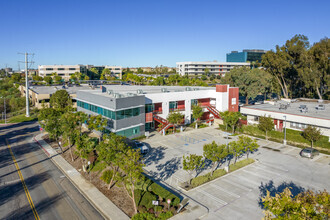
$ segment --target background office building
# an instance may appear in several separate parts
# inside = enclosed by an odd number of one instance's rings
[[[251,66],[247,63],[229,62],[215,62],[207,61],[205,62],[178,62],[176,63],[177,73],[183,76],[184,75],[200,75],[205,74],[205,69],[208,69],[210,75],[211,74],[223,76],[235,67]]]
[[[232,88],[227,85],[218,85],[215,87],[191,87],[169,86],[134,86],[113,85],[109,86],[103,86],[99,89],[94,91],[78,91],[76,99],[77,101],[77,110],[82,111],[88,114],[100,114],[108,120],[108,124],[107,129],[117,134],[131,138],[137,137],[145,134],[145,131],[160,128],[160,132],[164,132],[172,126],[166,119],[171,112],[178,111],[184,115],[184,123],[188,124],[193,121],[192,114],[192,106],[196,104],[202,106],[204,113],[201,120],[210,121],[221,117],[219,112],[228,110],[233,111],[238,111],[238,88]]]
[[[65,81],[69,81],[70,78],[73,73],[78,72],[85,74],[87,73],[87,69],[85,65],[39,65],[38,68],[39,76],[43,77],[47,76],[51,76],[53,73],[57,73],[57,75],[62,77]]]
[[[253,49],[251,50],[246,49],[241,52],[236,51],[232,51],[232,52],[227,54],[226,57],[226,61],[229,62],[261,62],[262,58],[262,55],[266,53],[268,51],[264,50]]]

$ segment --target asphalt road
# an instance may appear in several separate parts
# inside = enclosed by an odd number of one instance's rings
[[[104,219],[99,213],[84,197],[44,153],[33,140],[33,136],[38,134],[38,124],[34,122],[32,123],[24,123],[4,126],[0,126],[0,219],[45,219],[49,220],[54,219],[67,219],[71,220],[78,219]],[[20,173],[16,170],[19,165]],[[14,163],[14,156],[18,165]]]

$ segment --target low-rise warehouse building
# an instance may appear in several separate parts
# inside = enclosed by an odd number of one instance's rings
[[[268,116],[274,119],[275,129],[277,130],[281,130],[285,127],[295,130],[301,130],[305,129],[309,125],[314,126],[320,129],[323,135],[330,136],[330,101],[324,101],[320,103],[316,100],[302,101],[293,100],[295,101],[288,101],[268,102],[263,104],[246,106],[240,108],[240,111],[242,114],[247,116],[247,124],[259,124],[259,116]]]

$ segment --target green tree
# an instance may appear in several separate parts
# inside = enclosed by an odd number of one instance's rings
[[[22,79],[22,75],[19,73],[14,73],[11,75],[11,79],[15,82],[20,82]]]
[[[228,155],[228,151],[226,145],[218,145],[214,140],[213,142],[209,144],[205,144],[203,147],[203,156],[207,159],[211,161],[212,161],[212,169],[211,176],[213,176],[213,172],[222,164],[224,160]]]
[[[204,70],[204,74],[208,76],[209,76],[210,71],[209,68],[205,68]]]
[[[270,74],[265,71],[261,69],[251,69],[246,67],[243,67],[239,68],[235,68],[230,71],[230,73],[227,73],[223,79],[222,78],[222,83],[226,84],[230,84],[230,85],[235,87],[239,87],[239,91],[242,96],[245,96],[246,100],[246,104],[248,104],[249,97],[250,98],[254,98],[258,95],[263,94],[270,90],[271,85],[272,77]]]
[[[86,168],[86,162],[90,153],[95,149],[97,144],[97,140],[94,139],[89,137],[87,133],[83,133],[82,135],[77,135],[75,140],[76,152],[79,156],[81,158],[82,168],[85,172]]]
[[[60,76],[54,76],[54,79],[56,83],[61,83],[62,79],[62,77]]]
[[[178,74],[173,74],[168,77],[168,81],[173,85],[173,84],[177,85],[179,80],[180,80],[180,75]]]
[[[188,174],[192,176],[189,181],[189,185],[191,185],[191,182],[193,177],[197,177],[198,174],[201,169],[204,168],[205,164],[205,159],[204,161],[203,156],[199,156],[195,154],[191,154],[188,156],[183,156],[183,169],[188,172]],[[193,176],[194,172],[196,174]]]
[[[201,80],[205,81],[206,79],[207,81],[207,76],[206,75],[202,75],[201,78]]]
[[[135,213],[137,213],[137,206],[135,200],[135,195],[134,193],[136,186],[137,183],[143,180],[143,174],[142,176],[143,169],[142,169],[144,165],[141,161],[141,156],[140,152],[132,149],[128,149],[123,160],[124,161],[126,162],[121,167],[122,171],[125,173],[124,180],[124,184],[125,188],[127,191],[133,202],[134,208]]]
[[[202,118],[203,112],[202,107],[198,105],[193,105],[192,109],[193,111],[192,117],[196,120],[196,128],[195,126],[196,130],[198,127],[198,123],[199,123],[201,116]]]
[[[220,113],[221,115],[221,117],[226,126],[226,131],[227,129],[228,124],[232,129],[232,133],[236,132],[235,131],[235,128],[238,123],[239,120],[241,116],[240,112],[234,112],[227,111]]]
[[[50,138],[56,141],[56,142],[60,148],[60,149],[63,154],[63,150],[62,147],[59,142],[60,138],[63,134],[63,130],[61,124],[61,118],[62,112],[56,109],[52,108],[45,108],[45,107],[40,110],[38,117],[39,122],[43,129],[48,132]]]
[[[119,136],[113,133],[108,134],[110,135],[105,135],[103,136],[103,140],[98,147],[98,152],[99,160],[103,161],[107,166],[111,168],[111,172],[110,173],[108,189],[109,189],[114,185],[114,181],[118,180],[118,177],[120,177],[120,168],[123,164],[124,163],[125,155],[128,150],[128,146],[125,143],[125,138],[121,136]]]
[[[179,124],[181,124],[184,118],[184,115],[177,111],[178,112],[173,112],[168,115],[167,119],[171,124],[175,124],[174,125],[173,134],[175,129]]]
[[[100,79],[100,75],[98,69],[94,68],[92,68],[88,70],[88,72],[90,76],[90,78],[95,79]]]
[[[243,143],[245,142],[239,141],[233,141],[229,143],[229,148],[231,153],[235,158],[234,163],[236,163],[238,158],[243,154],[245,149]]]
[[[242,149],[243,148],[245,153],[246,153],[248,159],[249,153],[253,152],[259,148],[259,145],[258,145],[256,140],[252,140],[250,137],[243,135],[239,136],[239,137],[237,141],[237,145],[238,143]]]
[[[100,115],[91,115],[88,120],[88,126],[89,130],[92,130],[103,131],[107,124],[107,120]]]
[[[304,129],[303,133],[303,137],[307,140],[311,142],[311,147],[313,147],[313,143],[321,138],[321,131],[317,128],[309,125],[306,129]]]
[[[52,81],[52,77],[48,76],[46,76],[45,75],[44,80],[48,85],[51,85],[53,80]]]
[[[65,90],[57,90],[50,98],[50,105],[54,108],[60,110],[64,110],[65,108],[69,108],[72,107],[72,100],[70,97],[69,93]]]
[[[260,116],[259,118],[259,122],[258,127],[260,130],[264,131],[266,136],[266,140],[268,140],[267,133],[269,131],[270,131],[274,129],[274,124],[273,120],[270,116],[268,117],[264,116]]]
[[[79,125],[80,123],[78,120],[77,116],[75,113],[68,111],[69,112],[65,112],[61,117],[61,128],[63,132],[63,137],[66,141],[67,145],[70,150],[71,160],[74,161],[73,155],[72,152],[72,147],[75,142],[77,136],[80,135]]]
[[[32,75],[32,79],[35,81],[43,81],[43,77],[42,77],[38,75],[34,75],[33,77]]]
[[[309,190],[305,192],[302,192],[295,196],[294,197],[290,189],[291,188],[286,187],[283,192],[275,194],[275,196],[271,196],[270,192],[268,190],[266,196],[262,200],[265,210],[266,210],[264,219],[268,220],[273,219],[326,219],[330,218],[330,195],[326,190],[315,193]]]

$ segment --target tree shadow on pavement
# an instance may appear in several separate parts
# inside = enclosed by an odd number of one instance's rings
[[[39,216],[46,211],[50,211],[51,207],[55,207],[55,204],[64,197],[63,194],[58,194],[60,195],[56,195],[49,198],[46,198],[35,204],[35,207],[37,212]],[[17,210],[14,210],[7,215],[2,218],[3,219],[35,219],[35,217],[30,205],[29,204],[22,207]],[[56,217],[54,216],[53,216],[54,218]]]
[[[157,177],[163,180],[165,180],[172,176],[177,170],[181,168],[181,158],[179,157],[175,157],[177,158],[173,158],[167,161],[163,164],[160,164],[156,166],[158,172],[156,173]]]
[[[165,152],[164,152],[166,148],[162,146],[159,146],[155,148],[151,148],[149,144],[145,143],[150,150],[146,156],[144,158],[144,164],[147,166],[152,164],[153,163],[158,164],[160,160],[162,160],[164,158]]]
[[[24,189],[22,184],[21,181],[5,185],[0,187],[0,206],[4,204],[8,201],[13,199],[17,197],[23,193],[24,195]],[[44,173],[36,174],[34,175],[25,179],[25,182],[28,189],[30,191],[37,187],[42,183],[50,178],[50,175],[46,172],[42,172]]]
[[[262,201],[262,197],[263,198],[267,195],[267,191],[271,192],[270,193],[270,196],[275,196],[275,194],[278,194],[283,192],[285,188],[289,187],[293,197],[294,197],[300,193],[305,191],[305,188],[302,187],[297,185],[291,181],[292,182],[282,182],[278,187],[274,186],[274,183],[271,179],[269,182],[264,184],[262,181],[261,184],[259,187],[260,194],[258,203],[260,208],[264,209],[264,205]]]

